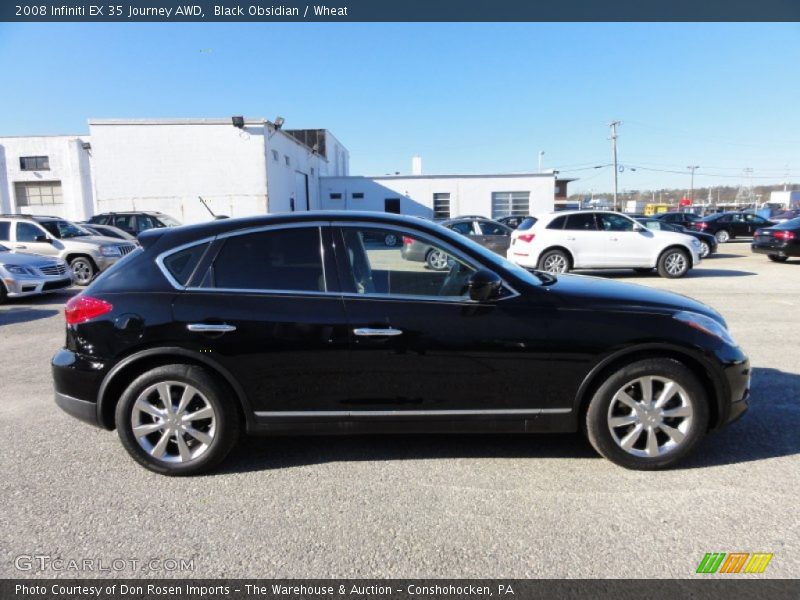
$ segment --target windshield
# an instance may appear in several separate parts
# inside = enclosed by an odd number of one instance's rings
[[[161,215],[157,217],[159,221],[161,221],[165,226],[170,227],[174,227],[179,226],[182,224],[168,215]]]
[[[52,235],[58,239],[65,239],[92,235],[92,233],[85,229],[73,223],[62,220],[55,220],[53,221],[44,221],[39,223]]]

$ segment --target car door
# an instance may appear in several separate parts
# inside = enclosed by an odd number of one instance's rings
[[[748,228],[747,236],[753,236],[756,230],[760,228],[768,227],[772,224],[771,222],[758,215],[752,214],[746,214],[745,218]]]
[[[502,256],[506,256],[510,243],[512,229],[505,226],[500,223],[494,222],[487,220],[477,220],[475,223],[480,231],[480,243],[486,247]]]
[[[30,222],[22,221],[17,221],[14,228],[15,232],[15,242],[12,246],[12,249],[17,252],[23,252],[46,256],[58,256],[63,246],[58,240],[54,238],[38,225]]]
[[[552,347],[548,340],[548,321],[552,318],[551,295],[540,293],[541,311],[531,311],[527,319],[521,315],[520,303],[530,301],[519,297],[509,285],[504,286],[502,299],[482,304],[468,299],[467,284],[470,276],[482,266],[440,240],[413,230],[385,226],[353,225],[340,228],[335,246],[352,346],[352,398],[346,409],[363,416],[384,416],[493,414],[511,410],[530,410],[555,401],[549,392],[552,370],[551,355]],[[451,268],[447,273],[431,271],[418,262],[403,260],[400,250],[363,242],[386,231],[427,244],[449,255]]]
[[[559,233],[558,238],[554,238],[552,244],[563,242],[572,255],[574,268],[588,268],[605,266],[607,260],[605,254],[605,234],[598,229],[595,212],[590,211],[569,214],[566,219],[563,231]]]
[[[740,213],[737,213],[729,216],[730,222],[730,228],[734,236],[749,236],[749,227],[744,214]]]
[[[654,240],[655,235],[650,229],[637,227],[634,221],[625,216],[615,213],[598,213],[597,218],[598,224],[604,233],[606,246],[605,245],[606,265],[616,267],[628,267],[653,266]]]
[[[198,252],[205,253],[192,279],[185,279],[186,264],[191,262],[187,249],[163,259],[163,268],[168,271],[175,265],[174,283],[180,291],[182,281],[189,280],[189,286],[174,298],[175,336],[200,354],[217,362],[240,383],[258,417],[267,418],[336,409],[349,393],[346,380],[341,376],[347,369],[348,336],[343,303],[339,293],[335,270],[329,250],[323,254],[322,223],[295,226],[272,226],[255,231],[227,234]]]

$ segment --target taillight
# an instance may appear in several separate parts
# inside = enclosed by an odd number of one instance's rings
[[[692,225],[697,229],[703,230],[708,228],[708,224],[704,222],[696,222]]]
[[[403,236],[402,240],[404,245],[410,245],[414,242],[413,238]]]
[[[773,232],[773,237],[785,241],[789,241],[795,239],[795,233],[792,231],[779,231],[781,230]]]
[[[517,239],[524,242],[528,243],[532,241],[535,237],[535,234],[531,233],[527,234],[522,234],[518,235]]]
[[[82,323],[110,312],[113,308],[112,304],[105,301],[87,296],[79,295],[70,299],[65,306],[65,317],[68,325],[73,325]]]

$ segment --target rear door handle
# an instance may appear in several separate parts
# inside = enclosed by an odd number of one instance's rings
[[[192,323],[186,326],[188,330],[193,332],[216,333],[224,333],[231,332],[236,330],[236,326],[225,324]]]
[[[352,331],[356,336],[367,337],[389,337],[402,335],[400,334],[404,333],[400,330],[392,328],[357,328]]]

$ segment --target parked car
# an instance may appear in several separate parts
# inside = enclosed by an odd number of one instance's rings
[[[526,267],[535,268],[552,273],[563,273],[575,269],[585,269],[632,268],[642,272],[648,272],[655,268],[661,276],[671,278],[682,277],[700,261],[700,242],[688,235],[665,231],[652,231],[621,213],[606,211],[583,210],[579,211],[564,211],[541,216],[531,228],[525,231],[513,231],[511,245],[507,254],[508,259]]]
[[[527,215],[523,216],[507,216],[496,219],[496,221],[508,227],[513,230],[518,228],[526,219],[532,218],[532,215]]]
[[[796,209],[790,209],[779,213],[772,217],[770,220],[775,223],[780,223],[800,217],[800,208]]]
[[[679,211],[677,212],[667,212],[655,214],[650,218],[654,218],[666,223],[683,226],[688,228],[692,222],[700,221],[701,217],[694,213]]]
[[[46,292],[71,286],[73,282],[72,271],[65,261],[59,258],[46,258],[36,255],[21,253],[14,253],[6,246],[0,243],[0,305],[8,298],[14,298],[41,294]]]
[[[96,235],[121,239],[137,244],[136,237],[125,231],[113,226],[109,225],[82,223],[79,224],[85,229]]]
[[[0,243],[4,243],[15,252],[22,251],[33,254],[64,259],[72,268],[75,283],[82,286],[88,285],[96,274],[112,265],[123,256],[131,252],[136,246],[131,243],[108,237],[96,236],[74,223],[58,217],[15,214],[11,215],[0,215]]]
[[[155,228],[172,227],[182,225],[179,221],[170,216],[160,212],[154,211],[137,212],[133,211],[129,212],[111,212],[98,214],[90,218],[88,222],[90,224],[112,225],[134,236],[138,236],[140,232]]]
[[[725,243],[737,237],[751,237],[757,229],[771,226],[776,224],[760,216],[750,212],[739,211],[737,212],[725,212],[712,214],[690,224],[690,229],[714,235],[719,243]]]
[[[155,472],[172,475],[202,473],[223,460],[242,432],[258,434],[457,432],[586,432],[596,451],[618,464],[637,470],[669,467],[691,452],[705,434],[739,417],[747,409],[750,374],[749,360],[730,335],[722,315],[698,301],[658,289],[589,277],[547,274],[518,267],[464,235],[421,219],[388,214],[343,212],[307,212],[214,221],[189,228],[159,229],[140,234],[141,247],[103,274],[66,306],[66,344],[52,359],[56,404],[75,417],[107,429],[116,428],[123,446],[138,463]],[[425,243],[448,255],[449,272],[430,271],[400,258],[401,249],[367,248],[362,239],[368,233],[389,233]]]
[[[442,221],[437,224],[469,237],[479,244],[501,255],[505,255],[510,243],[510,237],[513,230],[509,227],[498,222],[479,216],[465,216]],[[429,245],[411,238],[403,239],[402,256],[405,260],[425,262],[430,269],[439,271],[448,270],[447,256]]]
[[[712,235],[696,231],[690,230],[681,225],[668,223],[660,219],[647,217],[635,219],[649,229],[656,231],[671,231],[688,235],[698,240],[700,244],[699,253],[701,258],[706,258],[711,256],[717,251],[718,245],[716,238]]]
[[[777,224],[769,228],[757,229],[750,249],[755,253],[765,254],[774,262],[785,262],[791,257],[800,257],[800,217]]]

